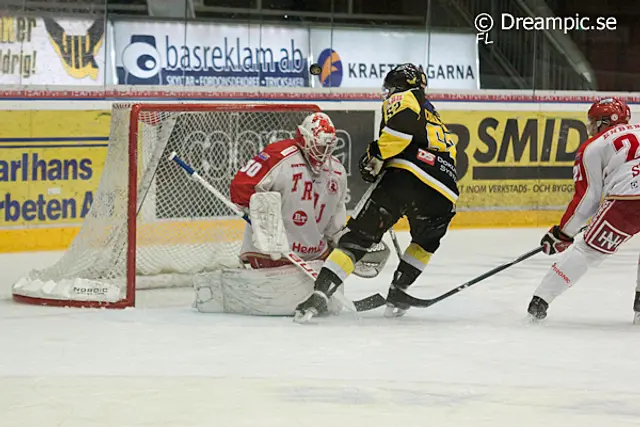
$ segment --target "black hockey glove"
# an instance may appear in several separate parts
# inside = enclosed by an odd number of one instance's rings
[[[359,161],[359,169],[362,179],[367,182],[374,183],[381,171],[385,161],[380,156],[376,141],[370,143],[366,151]]]
[[[561,231],[560,227],[557,225],[551,228],[543,237],[540,243],[543,247],[543,252],[548,255],[551,255],[565,251],[574,241],[574,238],[567,235]]]

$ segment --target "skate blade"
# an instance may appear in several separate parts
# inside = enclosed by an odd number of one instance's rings
[[[525,321],[526,323],[531,324],[539,324],[543,322],[544,320],[544,318],[539,318],[529,313],[528,313],[526,318]]]
[[[312,311],[307,311],[306,313],[298,312],[295,313],[293,319],[295,323],[303,324],[307,323],[313,318],[314,314]]]
[[[384,315],[384,317],[389,318],[394,318],[403,316],[408,310],[397,308],[398,307],[388,305],[385,310]]]

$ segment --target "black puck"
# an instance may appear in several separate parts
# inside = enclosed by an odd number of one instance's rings
[[[317,63],[313,63],[312,65],[311,63],[309,70],[312,75],[317,75],[321,74],[322,71],[322,67]]]

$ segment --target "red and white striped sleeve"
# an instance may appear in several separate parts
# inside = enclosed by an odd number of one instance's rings
[[[603,192],[603,175],[602,156],[604,148],[603,140],[599,138],[600,134],[587,141],[578,149],[573,170],[575,192],[571,201],[565,211],[560,223],[560,227],[563,232],[572,237],[579,233],[586,223],[596,212],[600,204]]]
[[[249,202],[252,195],[257,191],[270,191],[277,178],[282,160],[298,150],[291,140],[284,140],[269,145],[261,152],[255,156],[242,168],[237,172],[230,186],[230,197],[232,202],[241,207],[249,207]]]

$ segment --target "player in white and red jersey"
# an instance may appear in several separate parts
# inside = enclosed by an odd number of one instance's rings
[[[328,242],[343,228],[346,222],[345,196],[347,189],[347,176],[343,165],[332,155],[336,144],[335,129],[329,117],[323,113],[314,113],[306,118],[298,129],[296,138],[281,141],[270,144],[237,173],[231,184],[230,193],[232,202],[244,208],[249,208],[252,195],[258,192],[278,192],[281,196],[281,214],[290,250],[306,261],[326,258],[329,252]],[[279,259],[280,253],[266,254],[257,249],[253,239],[255,224],[246,228],[241,255],[241,259],[255,268],[275,267],[290,264],[287,259]]]
[[[630,109],[624,102],[616,98],[607,98],[596,101],[588,111],[587,129],[590,137],[577,151],[574,168],[575,193],[559,224],[551,228],[540,241],[547,255],[563,252],[574,242],[574,238],[584,227],[588,220],[592,218],[584,234],[561,260],[553,264],[536,290],[527,311],[535,318],[542,319],[546,317],[549,304],[558,296],[574,284],[587,272],[588,268],[597,266],[609,255],[614,254],[622,244],[640,231],[640,124],[630,125]],[[636,319],[640,320],[640,273],[639,269],[634,308]]]

